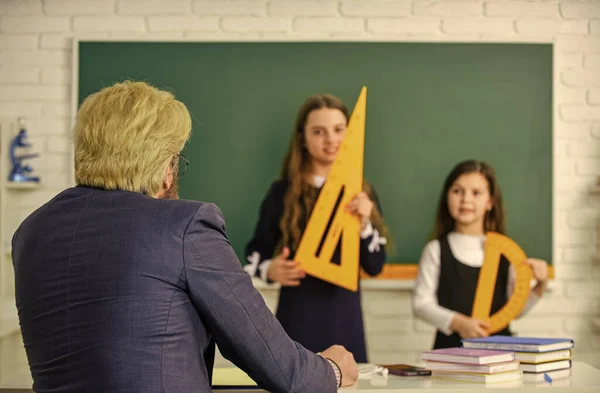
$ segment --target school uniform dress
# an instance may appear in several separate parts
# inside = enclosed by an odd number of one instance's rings
[[[343,345],[348,351],[352,352],[357,362],[367,362],[367,358],[361,306],[360,287],[356,293],[306,274],[297,287],[281,287],[276,317],[290,337],[308,349],[317,352],[322,351],[335,344]],[[249,274],[267,280],[267,272],[275,252],[282,239],[279,223],[284,211],[284,197],[288,188],[288,180],[279,180],[272,184],[261,206],[259,219],[252,238],[246,248],[249,264],[244,267]],[[377,275],[382,270],[386,255],[383,245],[388,241],[370,225],[361,233],[360,246],[360,266],[370,275]],[[300,220],[300,228],[302,233],[310,216],[310,211],[304,211]],[[341,251],[339,243],[332,257],[332,263],[340,263]],[[316,196],[320,191],[325,178],[315,178]],[[290,260],[294,260],[295,248],[290,244],[286,244],[290,249]],[[371,198],[381,212],[374,189]]]
[[[416,281],[413,302],[413,308],[416,316],[432,324],[437,328],[433,349],[456,347],[462,346],[461,338],[457,333],[450,330],[451,322],[457,312],[469,316],[471,315],[480,271],[483,264],[484,255],[485,235],[479,236],[468,235],[452,232],[432,241],[427,244],[422,254],[419,266],[419,273]],[[491,315],[500,310],[507,302],[514,290],[516,275],[514,269],[505,257],[501,257],[496,284],[494,290],[491,311]],[[532,292],[522,314],[529,310],[538,301],[538,296]],[[510,328],[506,328],[494,334],[503,335],[512,335]]]

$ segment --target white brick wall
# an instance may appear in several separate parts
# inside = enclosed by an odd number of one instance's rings
[[[340,12],[342,16],[349,17],[386,17],[411,16],[412,4],[408,1],[376,1],[352,0],[350,1],[342,1],[340,7]]]
[[[39,40],[37,34],[15,34],[11,35],[4,35],[0,36],[0,50],[12,49],[17,50],[38,49],[38,44]]]
[[[519,34],[532,36],[533,37],[553,37],[559,34],[587,34],[589,22],[585,20],[561,20],[537,18],[527,18],[516,21],[516,28]]]
[[[590,21],[590,34],[593,35],[597,36],[600,35],[600,20],[596,20],[594,21]]]
[[[413,11],[416,16],[428,16],[447,17],[451,16],[472,17],[483,16],[483,5],[479,2],[449,1],[415,1],[413,4]]]
[[[3,33],[31,33],[54,32],[65,32],[70,30],[71,24],[70,18],[66,17],[44,16],[2,16],[0,20],[0,28]]]
[[[5,0],[0,3],[0,15],[35,15],[42,14],[42,2],[38,0]]]
[[[288,32],[292,31],[292,18],[280,17],[263,18],[251,16],[224,16],[222,20],[221,24],[224,31],[234,33],[246,33],[259,32],[263,33],[276,32]]]
[[[278,17],[288,17],[311,16],[334,16],[338,14],[338,5],[336,1],[328,0],[271,0],[268,5],[268,10],[270,15]]]
[[[489,17],[509,17],[520,18],[527,17],[550,18],[559,18],[559,5],[555,3],[535,1],[534,2],[518,1],[507,1],[503,2],[485,4],[485,15]]]
[[[108,18],[105,16],[77,16],[73,18],[73,32],[101,32],[105,31],[118,32],[145,32],[146,30],[145,18],[138,16],[112,16]]]
[[[295,20],[294,29],[300,32],[339,32],[350,33],[354,32],[359,33],[365,30],[365,20],[356,18],[352,19],[344,19],[333,17],[300,17]]]
[[[114,2],[111,0],[44,0],[44,10],[46,15],[96,15],[101,14],[108,15],[114,13]]]
[[[119,1],[117,11],[118,14],[129,15],[178,15],[189,14],[191,10],[191,4],[189,0],[170,0],[166,1],[160,0],[135,0],[133,1]]]
[[[0,57],[0,65],[29,66],[67,66],[70,60],[70,54],[65,51],[43,50],[7,50],[2,52],[2,57]]]
[[[372,18],[367,21],[368,26],[367,30],[372,33],[403,34],[439,34],[440,32],[441,19],[437,18]]]
[[[194,31],[217,31],[219,28],[219,18],[211,16],[207,17],[201,16],[152,16],[148,18],[148,28],[150,32],[174,32],[183,31],[187,32]]]
[[[4,66],[0,68],[0,84],[33,84],[39,82],[39,69],[33,68],[22,68],[14,66]]]
[[[202,0],[200,1],[195,1],[194,6],[194,11],[196,14],[207,15],[243,15],[262,16],[266,15],[266,3],[262,1],[244,1],[238,0],[234,1],[224,0],[214,0],[208,1]]]
[[[600,90],[589,90],[588,93],[587,98],[589,106],[590,105],[600,105]]]
[[[469,18],[465,17],[450,17],[444,19],[442,23],[442,31],[447,34],[477,34],[494,35],[504,37],[511,37],[517,34],[516,33],[513,20],[504,18],[500,19]]]
[[[0,117],[27,116],[31,138],[43,154],[36,167],[46,182],[44,190],[24,194],[17,215],[22,215],[49,199],[69,183],[71,104],[71,39],[75,34],[124,37],[190,37],[194,39],[268,39],[317,37],[330,40],[375,39],[422,41],[484,41],[534,42],[542,40],[555,42],[554,131],[555,139],[554,175],[556,280],[552,284],[552,291],[527,315],[514,323],[515,330],[522,334],[572,336],[578,341],[575,356],[600,366],[600,330],[593,327],[592,320],[600,315],[600,295],[597,284],[600,279],[600,263],[592,259],[599,245],[596,220],[600,215],[600,195],[590,195],[588,191],[600,174],[600,2],[596,0],[443,0],[73,0],[0,0]],[[428,348],[433,340],[432,328],[412,317],[409,290],[392,290],[364,291],[363,304],[371,360],[377,362],[416,362],[421,350]],[[277,305],[276,291],[268,290],[265,294],[266,302],[272,309]]]
[[[560,4],[560,8],[562,16],[567,19],[596,19],[600,18],[600,4],[594,1],[592,2],[578,4],[576,3],[568,3]]]

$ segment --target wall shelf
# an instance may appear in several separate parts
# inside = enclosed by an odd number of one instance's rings
[[[6,188],[9,189],[17,190],[21,189],[25,190],[26,189],[38,189],[42,186],[41,185],[40,183],[32,182],[6,182]]]

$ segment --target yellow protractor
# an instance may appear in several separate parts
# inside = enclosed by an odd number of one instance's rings
[[[489,322],[491,326],[487,333],[492,334],[505,328],[513,320],[519,316],[526,304],[530,293],[530,283],[533,277],[532,269],[527,263],[527,256],[517,243],[506,236],[493,232],[487,232],[484,249],[484,262],[480,272],[473,306],[472,317],[478,319]],[[503,254],[513,267],[516,273],[516,280],[514,290],[507,302],[499,311],[492,315],[490,313],[500,260]]]
[[[364,142],[366,111],[366,100],[367,88],[363,87],[358,98],[346,130],[344,138],[324,185],[316,202],[297,250],[294,259],[301,263],[302,267],[308,274],[352,291],[358,291],[360,223],[358,218],[345,211],[345,207],[355,195],[362,191],[364,151]],[[333,254],[339,242],[340,236],[342,240],[341,247],[341,261],[339,265],[331,262]]]

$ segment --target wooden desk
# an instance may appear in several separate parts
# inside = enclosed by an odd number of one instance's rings
[[[508,392],[506,389],[513,388],[512,392],[521,393],[541,392],[543,388],[554,388],[556,392],[577,393],[600,393],[600,370],[581,362],[573,362],[571,377],[566,379],[557,380],[550,384],[545,382],[541,383],[522,382],[502,384],[493,384],[487,385],[444,381],[428,377],[406,377],[390,376],[386,379],[380,378],[375,378],[368,380],[360,380],[357,386],[339,389],[339,393],[349,393],[353,392],[362,393],[415,393],[435,392],[440,390],[440,393],[461,393],[475,389],[485,389],[486,393]],[[0,393],[31,393],[31,379],[8,384],[0,384]],[[254,388],[255,389],[213,389],[215,393],[262,393],[266,391]]]
[[[512,388],[512,392],[519,393],[542,392],[541,388],[554,388],[556,392],[577,393],[600,393],[600,370],[581,362],[573,362],[570,378],[555,381],[551,384],[547,383],[519,381],[515,383],[489,384],[462,383],[437,379],[429,377],[409,377],[389,376],[388,378],[374,377],[372,379],[360,380],[357,386],[339,389],[339,393],[407,393],[434,393],[438,391],[442,393],[462,393],[466,391],[485,390],[486,393],[507,392],[507,389]],[[214,392],[227,393],[264,393],[264,390],[252,389],[241,389],[219,390],[215,389]]]

